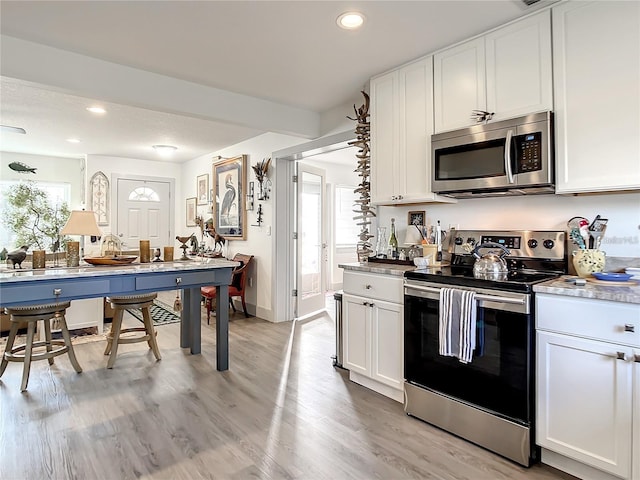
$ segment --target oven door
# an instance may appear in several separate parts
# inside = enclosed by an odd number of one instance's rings
[[[405,338],[405,375],[407,382],[446,396],[523,425],[531,425],[533,420],[533,318],[529,294],[467,288],[475,291],[478,302],[476,338],[476,346],[471,363],[464,364],[454,357],[439,356],[439,292],[443,285],[424,282],[407,280],[405,286],[404,332]]]

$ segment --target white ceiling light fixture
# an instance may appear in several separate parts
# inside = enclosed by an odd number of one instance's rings
[[[344,29],[351,30],[357,29],[361,27],[364,23],[364,16],[360,12],[346,12],[340,15],[337,19],[337,23],[339,27]]]
[[[153,145],[153,147],[152,147],[159,155],[163,157],[167,157],[173,154],[177,149],[177,147],[170,145]]]
[[[102,114],[106,113],[106,111],[103,107],[95,106],[90,106],[92,107],[87,107],[86,110],[88,110],[90,112],[98,114]]]
[[[68,138],[66,141],[70,143],[80,143],[81,141],[79,139],[75,138]]]

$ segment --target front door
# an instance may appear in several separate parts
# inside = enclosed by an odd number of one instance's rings
[[[149,240],[152,248],[174,245],[175,241],[171,237],[170,227],[171,185],[169,181],[156,180],[152,181],[122,178],[118,178],[116,183],[117,213],[115,224],[115,231],[124,243],[123,250],[138,250],[140,240]]]
[[[325,182],[324,170],[297,162],[297,230],[298,234],[297,249],[297,319],[325,309],[326,275],[326,240],[324,224]]]

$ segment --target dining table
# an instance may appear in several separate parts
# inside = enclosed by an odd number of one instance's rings
[[[83,262],[77,267],[49,267],[42,269],[0,269],[0,307],[7,307],[46,304],[90,298],[141,294],[175,290],[181,291],[182,301],[180,328],[180,347],[189,348],[191,354],[201,354],[201,301],[200,286],[216,286],[217,298],[227,298],[233,269],[239,263],[225,259],[204,257],[183,261],[117,264],[113,265],[94,265]],[[229,313],[227,308],[218,308],[216,312],[216,367],[218,371],[229,370]],[[225,307],[225,301],[218,304]]]

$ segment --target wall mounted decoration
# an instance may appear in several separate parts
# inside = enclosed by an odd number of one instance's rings
[[[246,210],[251,212],[254,208],[254,182],[249,182],[248,185],[248,191],[246,197]]]
[[[246,170],[247,154],[223,160],[213,165],[213,178],[215,210],[214,218],[216,232],[228,239],[245,239],[246,209],[244,200],[246,189]]]
[[[361,182],[354,191],[360,197],[356,202],[356,210],[353,211],[359,214],[352,218],[358,221],[357,225],[361,227],[358,237],[357,249],[358,261],[362,262],[367,260],[372,255],[373,251],[370,239],[374,237],[368,232],[371,223],[370,218],[377,216],[370,205],[370,149],[369,145],[370,139],[369,104],[369,97],[367,93],[362,91],[364,98],[364,103],[361,107],[357,109],[354,103],[355,118],[346,117],[357,122],[355,130],[356,135],[356,139],[348,144],[360,148],[356,154],[357,162],[357,166],[356,171],[361,178]]]
[[[197,205],[207,205],[209,200],[209,174],[205,174],[197,176]]]
[[[271,186],[271,182],[267,176],[271,160],[271,158],[267,158],[258,163],[252,167],[256,176],[258,183],[258,200],[267,200],[269,197]]]
[[[425,225],[425,218],[426,212],[424,211],[409,211],[408,214],[408,219],[407,224],[410,225]]]
[[[197,226],[196,221],[197,209],[196,205],[197,197],[186,198],[186,226],[190,227]]]
[[[103,172],[99,171],[92,176],[89,184],[90,188],[89,200],[90,202],[90,209],[96,214],[96,218],[98,225],[109,225],[109,180]]]

